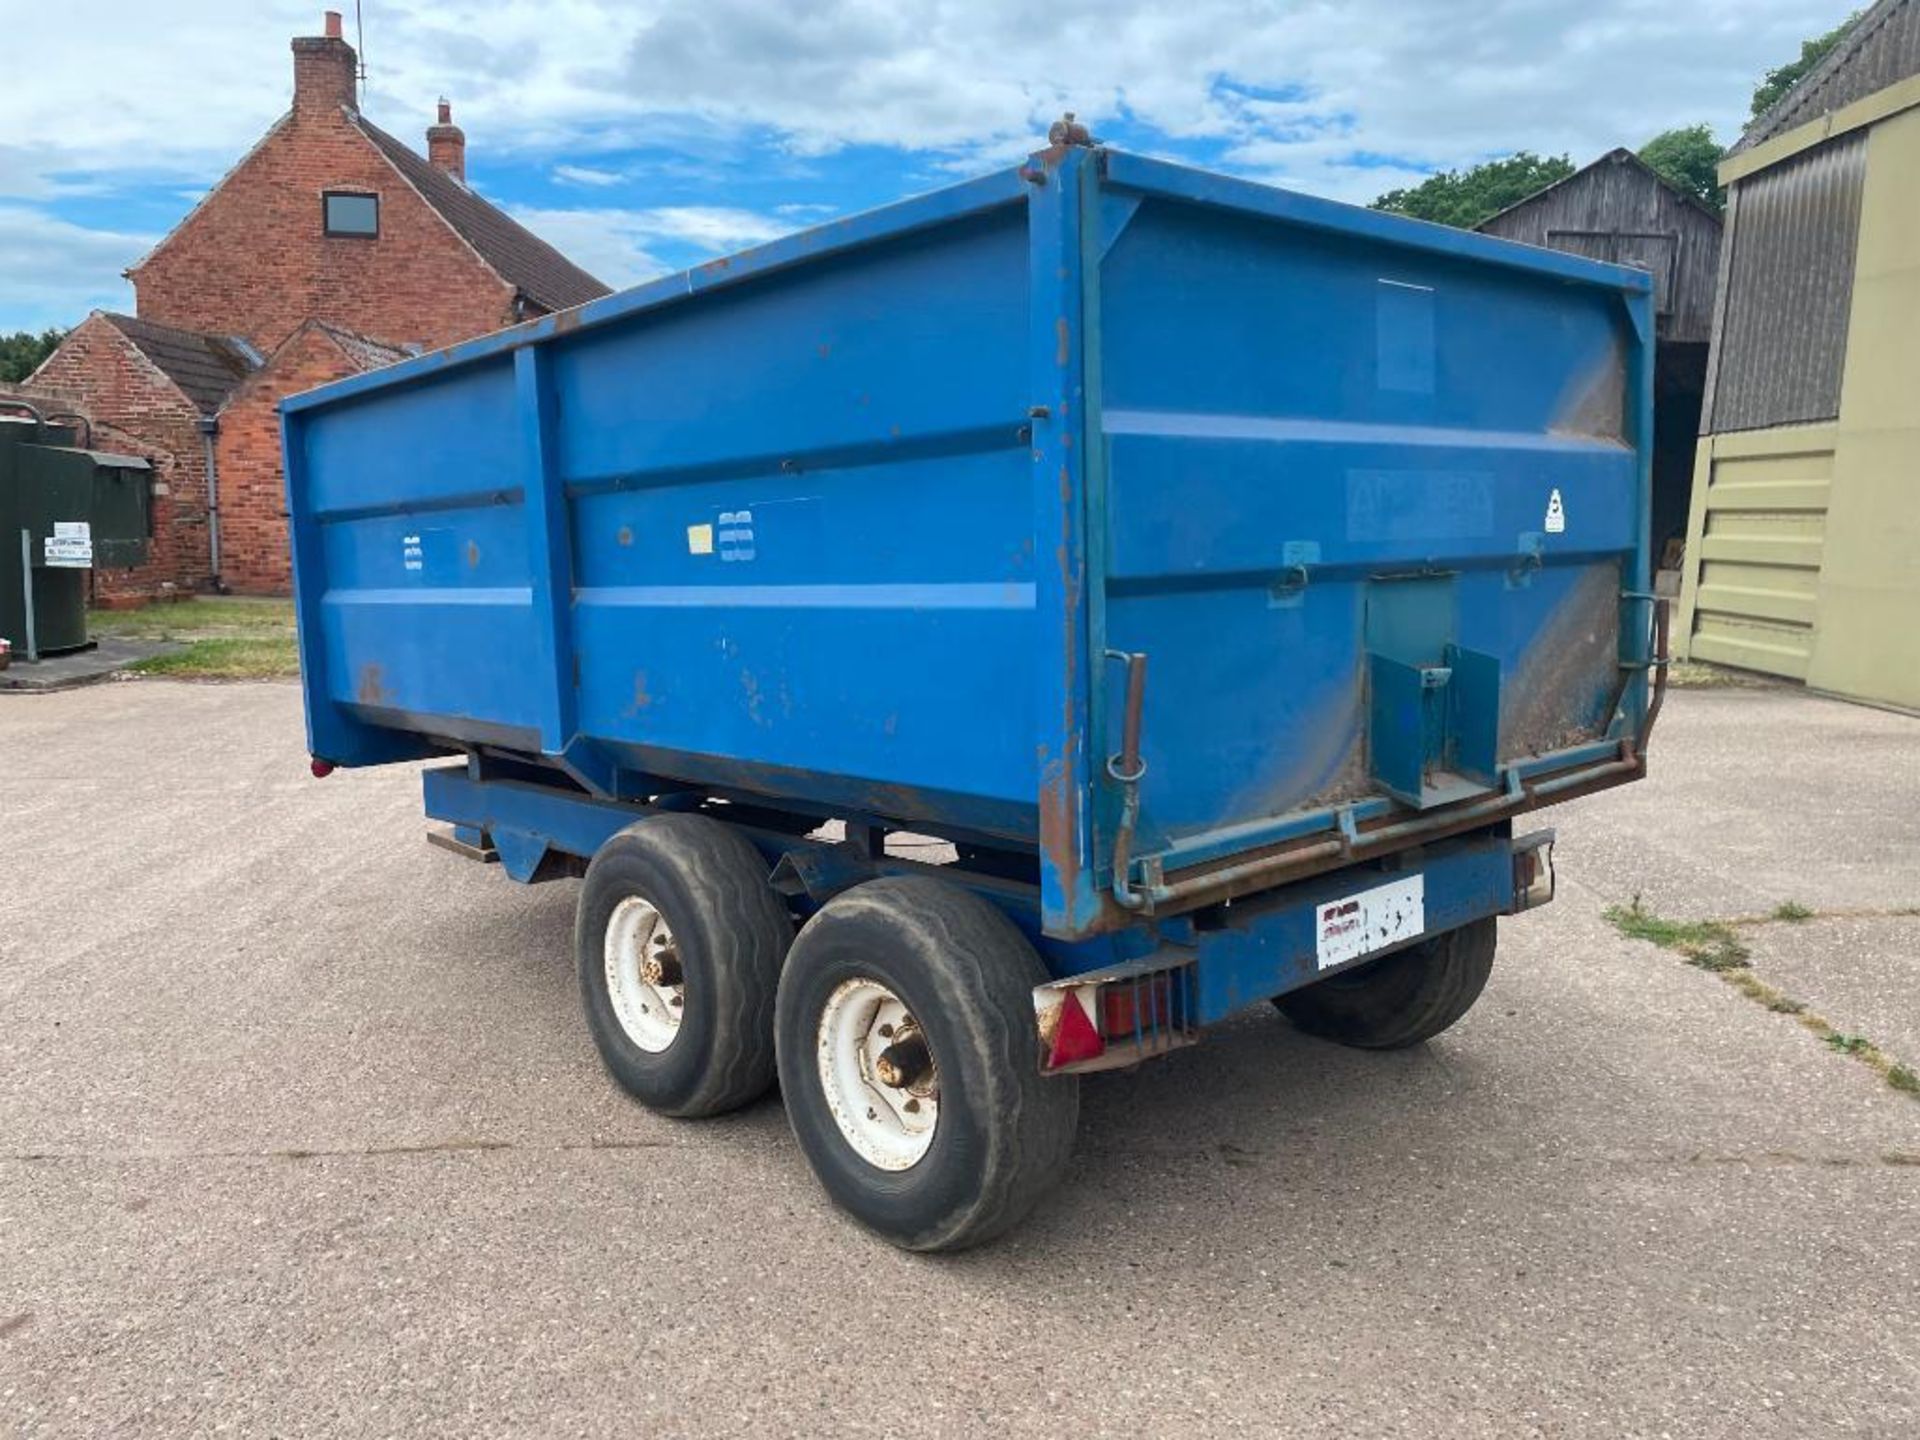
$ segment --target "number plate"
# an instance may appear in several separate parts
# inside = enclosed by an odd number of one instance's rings
[[[1377,950],[1420,936],[1424,931],[1424,874],[1417,874],[1318,906],[1316,917],[1316,941],[1318,969],[1325,970]]]

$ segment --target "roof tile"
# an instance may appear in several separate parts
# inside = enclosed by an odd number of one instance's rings
[[[479,195],[434,166],[402,142],[356,114],[354,122],[425,199],[492,269],[536,304],[550,311],[570,308],[611,293],[610,289]]]

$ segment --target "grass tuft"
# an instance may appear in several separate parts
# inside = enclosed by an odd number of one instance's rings
[[[1650,942],[1680,954],[1688,963],[1717,974],[1720,979],[1771,1012],[1794,1017],[1797,1023],[1833,1050],[1862,1062],[1880,1076],[1891,1088],[1920,1100],[1920,1074],[1885,1053],[1867,1036],[1840,1032],[1830,1021],[1756,975],[1749,966],[1749,953],[1725,921],[1670,921],[1648,911],[1637,893],[1629,906],[1609,906],[1604,917],[1625,936]],[[1779,920],[1802,920],[1813,913],[1791,900],[1778,907],[1771,918]]]
[[[1813,918],[1815,913],[1811,908],[1793,900],[1786,900],[1777,905],[1771,913],[1770,918],[1777,921],[1796,923]]]
[[[150,639],[173,638],[192,639],[215,635],[272,635],[292,632],[294,621],[291,601],[227,597],[207,597],[169,603],[157,603],[130,610],[96,610],[90,614],[90,627],[95,634]]]
[[[278,679],[298,676],[299,670],[296,644],[293,637],[225,636],[193,640],[182,650],[134,662],[129,668],[141,674],[173,678],[220,679]]]
[[[184,644],[184,649],[133,663],[127,668],[139,674],[178,679],[250,680],[291,678],[299,674],[292,603],[280,600],[209,597],[149,606],[136,611],[95,611],[90,621],[95,634],[137,640],[169,640]]]
[[[1644,908],[1640,897],[1637,893],[1628,907],[1612,906],[1605,913],[1605,918],[1626,937],[1644,940],[1680,954],[1698,968],[1718,972],[1744,968],[1748,965],[1750,952],[1727,923],[1719,921],[1679,921],[1663,918]]]

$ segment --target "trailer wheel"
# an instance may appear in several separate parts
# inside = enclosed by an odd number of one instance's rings
[[[618,1083],[651,1109],[679,1117],[708,1116],[739,1107],[763,1094],[774,1076],[773,1009],[780,964],[793,935],[789,912],[768,881],[768,868],[750,842],[716,820],[693,814],[664,814],[642,820],[606,841],[589,865],[576,913],[575,952],[587,1023],[603,1062]]]
[[[917,1251],[954,1251],[991,1239],[1019,1221],[1057,1179],[1070,1156],[1079,1105],[1075,1077],[1042,1077],[1031,991],[1049,978],[1035,951],[1009,920],[990,903],[935,879],[896,877],[867,882],[831,900],[801,929],[781,977],[775,1026],[780,1083],[792,1129],[815,1174],[838,1205],[897,1245]]]
[[[1387,1049],[1410,1047],[1441,1033],[1463,1017],[1479,997],[1490,974],[1496,947],[1496,921],[1491,916],[1426,940],[1420,944],[1274,999],[1275,1005],[1302,1031],[1356,1048]]]

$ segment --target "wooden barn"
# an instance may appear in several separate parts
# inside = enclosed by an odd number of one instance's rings
[[[1654,276],[1657,317],[1656,438],[1653,484],[1652,533],[1656,557],[1671,543],[1683,540],[1687,529],[1691,480],[1712,329],[1721,237],[1721,219],[1704,204],[1672,185],[1627,149],[1613,150],[1575,173],[1496,214],[1478,227],[1481,231],[1512,240],[1648,270]]]

